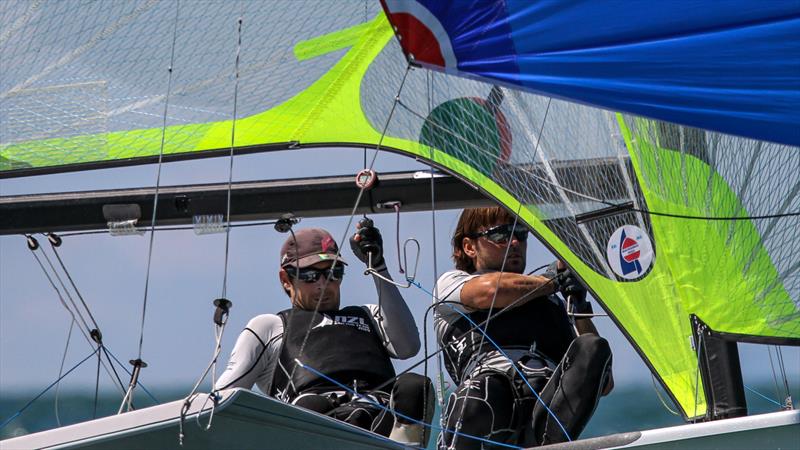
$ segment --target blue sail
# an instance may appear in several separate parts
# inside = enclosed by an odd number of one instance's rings
[[[704,129],[792,145],[800,145],[800,0],[729,0],[711,1],[683,0],[644,2],[639,0],[581,1],[515,1],[509,0],[444,2],[437,0],[382,0],[407,56],[417,64],[505,86]]]

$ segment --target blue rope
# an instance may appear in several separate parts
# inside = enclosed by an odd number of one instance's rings
[[[502,443],[460,432],[450,430],[430,424],[424,422],[399,413],[376,402],[370,398],[359,393],[333,379],[313,368],[295,359],[296,363],[301,367],[323,378],[341,388],[352,395],[356,396],[396,416],[411,422],[425,426],[439,431],[457,435],[504,447],[516,449],[522,449],[518,446]]]
[[[31,400],[22,408],[3,422],[0,426],[1,430],[19,416],[37,400],[69,374],[86,361],[96,354],[100,349],[100,347],[96,347],[98,348],[93,351],[86,357],[71,368]]]
[[[106,346],[106,351],[130,377],[131,373],[107,347]],[[140,381],[136,384],[142,388],[142,389],[156,404],[160,403]]]
[[[772,403],[780,407],[783,407],[784,405],[766,396],[751,388],[746,385],[744,385],[745,389],[746,389],[755,394]]]
[[[445,304],[463,317],[467,319],[473,327],[473,329],[477,329],[511,364],[511,366],[529,388],[536,397],[538,401],[542,404],[550,416],[551,415],[569,441],[573,441],[563,425],[555,414],[541,398],[534,388],[531,385],[525,376],[502,348],[477,324],[467,315],[460,311],[450,304]],[[432,296],[434,295],[417,283],[411,283],[413,284],[428,294]]]

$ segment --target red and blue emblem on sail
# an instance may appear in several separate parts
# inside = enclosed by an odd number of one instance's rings
[[[609,267],[617,276],[627,280],[635,280],[646,276],[654,260],[653,246],[648,234],[639,227],[632,225],[623,225],[615,230],[609,238],[606,255]]]
[[[642,267],[639,260],[641,253],[638,241],[627,235],[623,229],[620,239],[619,252],[620,265],[623,275],[627,275],[636,272],[637,275],[642,273]]]
[[[695,0],[644,2],[638,0],[512,1],[381,0],[406,55],[416,64],[476,79],[605,108],[720,132],[800,146],[800,20],[800,0],[745,0],[719,1]]]

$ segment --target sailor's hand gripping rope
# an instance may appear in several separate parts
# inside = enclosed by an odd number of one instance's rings
[[[374,226],[374,222],[365,216],[357,225],[358,231],[350,239],[351,248],[356,257],[367,265],[364,275],[372,275],[386,282],[401,288],[410,288],[415,280],[417,268],[419,262],[420,248],[419,242],[414,238],[409,238],[405,240],[403,248],[403,265],[399,268],[405,277],[406,283],[399,283],[381,274],[387,268],[383,253],[383,240],[379,230]],[[413,270],[408,271],[408,245],[413,243],[416,247],[416,255]]]

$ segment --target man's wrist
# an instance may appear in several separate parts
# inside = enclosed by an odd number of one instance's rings
[[[580,314],[593,314],[593,310],[592,305],[588,300],[582,299],[584,300],[576,302],[572,305],[573,313]]]

